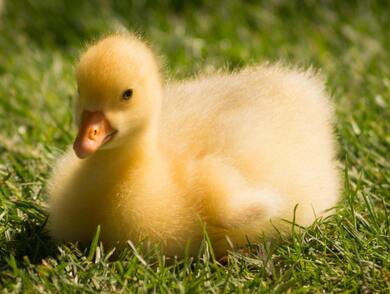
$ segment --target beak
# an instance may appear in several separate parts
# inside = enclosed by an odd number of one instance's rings
[[[108,121],[103,112],[97,111],[93,112],[87,111],[83,111],[80,125],[78,134],[73,145],[73,148],[76,154],[80,159],[85,158],[90,155],[97,151],[101,146],[109,141],[112,137],[115,131],[110,125]]]

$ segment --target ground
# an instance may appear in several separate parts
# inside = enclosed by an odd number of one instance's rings
[[[247,1],[241,3],[235,0],[217,1],[196,0],[190,3],[170,0],[157,2],[136,0],[131,5],[126,1],[38,1],[6,0],[0,13],[0,290],[14,292],[94,292],[98,291],[213,292],[364,292],[390,292],[390,22],[388,1]],[[86,43],[108,32],[124,28],[138,32],[149,41],[161,57],[166,78],[179,79],[218,68],[233,69],[256,63],[277,60],[306,67],[312,66],[322,72],[327,82],[327,88],[336,106],[335,129],[340,147],[338,153],[344,186],[343,197],[334,216],[320,221],[301,233],[295,232],[292,238],[278,238],[272,242],[259,236],[259,244],[244,253],[231,253],[225,265],[215,261],[206,239],[198,258],[168,261],[157,252],[142,252],[131,246],[118,258],[112,261],[96,239],[87,250],[74,244],[54,244],[44,228],[47,217],[45,206],[47,195],[45,185],[53,163],[72,140],[75,132],[72,122],[72,101],[76,91],[73,69],[79,53]]]

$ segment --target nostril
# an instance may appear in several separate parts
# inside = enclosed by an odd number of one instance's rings
[[[90,140],[94,140],[94,142],[97,138],[98,134],[98,128],[93,128],[89,131],[88,136],[88,137]]]

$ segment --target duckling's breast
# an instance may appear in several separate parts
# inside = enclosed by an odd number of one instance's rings
[[[51,181],[49,205],[50,209],[49,228],[53,236],[58,240],[75,241],[88,245],[95,234],[97,226],[100,225],[101,229],[100,237],[106,247],[121,247],[126,246],[128,240],[137,243],[146,238],[145,245],[151,244],[160,245],[167,254],[180,255],[187,246],[197,246],[201,237],[202,229],[196,213],[196,207],[185,200],[175,187],[169,185],[169,179],[164,179],[164,174],[157,171],[147,171],[143,169],[130,170],[114,160],[110,162],[105,160],[83,160],[81,164],[77,164],[74,156],[68,154],[61,160]]]

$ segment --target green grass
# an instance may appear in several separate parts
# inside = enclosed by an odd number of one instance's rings
[[[213,292],[351,292],[390,292],[390,22],[388,1],[284,1],[264,1],[260,4],[250,1],[195,1],[191,4],[184,4],[180,1],[134,1],[131,5],[124,1],[65,1],[34,1],[8,0],[0,18],[0,290],[15,292],[94,292],[98,291]],[[74,134],[71,110],[75,87],[73,68],[79,51],[87,42],[120,26],[142,33],[162,56],[166,77],[184,78],[197,72],[222,67],[231,69],[258,62],[279,60],[304,66],[313,65],[321,70],[327,78],[327,86],[335,102],[337,114],[336,128],[339,144],[340,169],[344,176],[345,190],[336,215],[313,225],[302,233],[271,243],[263,238],[249,253],[232,253],[226,266],[214,261],[206,242],[198,258],[168,261],[157,252],[143,252],[130,248],[115,260],[96,242],[88,249],[81,249],[74,244],[53,244],[44,228],[47,217],[45,210],[46,191],[45,186],[52,164],[71,141]]]

